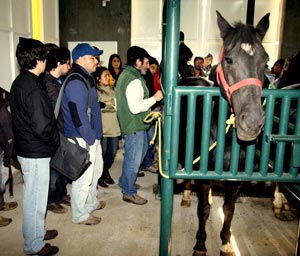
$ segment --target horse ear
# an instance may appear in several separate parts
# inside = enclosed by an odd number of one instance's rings
[[[267,13],[258,23],[255,29],[256,29],[256,31],[260,37],[261,41],[262,41],[268,29],[269,25],[269,19],[270,13]]]
[[[225,19],[218,11],[216,11],[217,15],[217,22],[219,29],[221,33],[221,37],[224,39],[228,33],[234,29]]]

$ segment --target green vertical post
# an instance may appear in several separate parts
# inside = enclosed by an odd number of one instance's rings
[[[162,84],[164,85],[165,92],[164,126],[164,135],[165,133],[163,144],[163,169],[166,174],[170,173],[169,166],[170,168],[170,147],[171,143],[170,139],[171,129],[172,105],[172,88],[177,85],[178,60],[179,42],[180,7],[180,0],[166,0],[167,7],[166,16],[166,35],[164,35],[165,42],[163,66],[164,71]],[[174,189],[173,179],[162,177],[161,182],[161,213],[160,236],[160,256],[165,256],[170,255],[171,249],[171,229],[173,205],[173,187]]]
[[[223,173],[224,156],[225,146],[226,127],[226,123],[228,108],[228,103],[223,97],[219,97],[219,107],[218,112],[219,110],[218,121],[218,127],[216,151],[215,172],[216,173],[220,175]]]
[[[292,159],[290,163],[290,173],[292,176],[293,177],[297,177],[299,168],[299,164],[300,146],[300,142],[298,141],[299,142],[294,142],[293,149]],[[295,126],[294,131],[294,135],[300,135],[300,98],[298,98],[297,102],[296,115]]]
[[[289,113],[290,109],[291,100],[290,97],[286,96],[282,98],[282,99],[280,111],[280,119],[278,133],[280,135],[286,135],[288,130]],[[274,170],[275,174],[281,177],[283,173],[284,161],[285,154],[286,142],[282,141],[278,141],[276,147]]]
[[[264,127],[263,132],[262,140],[262,144],[260,152],[260,158],[259,171],[262,176],[265,177],[268,175],[268,169],[269,159],[271,148],[271,142],[267,140],[267,135],[268,137],[271,133],[272,135],[273,123],[274,114],[275,106],[275,102],[276,98],[274,95],[268,94],[266,98],[267,99],[265,112],[266,114]],[[263,95],[271,92],[264,89],[263,91]]]

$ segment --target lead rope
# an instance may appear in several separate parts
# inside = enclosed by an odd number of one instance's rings
[[[232,124],[233,125],[234,125],[235,119],[235,115],[232,113],[228,119],[226,121],[227,126],[226,127],[226,133],[224,134],[227,134]],[[216,141],[209,147],[209,151],[213,150],[216,146],[217,145],[217,141]],[[193,165],[199,161],[200,161],[201,156],[197,157],[193,162]],[[183,171],[184,171],[184,167],[183,169],[180,170]]]
[[[158,142],[158,155],[159,171],[160,175],[165,178],[169,179],[169,176],[164,173],[162,167],[162,163],[161,150],[162,152],[161,145],[161,116],[162,116],[160,112],[150,112],[144,119],[145,124],[146,123],[150,123],[154,121],[155,121],[155,127],[154,134],[150,142],[149,142],[152,146],[155,142],[155,139],[157,135],[157,129],[158,131],[158,137],[159,135]],[[226,134],[227,134],[231,126],[234,125],[235,119],[234,113],[233,115],[232,113],[228,119],[227,118],[226,125],[227,123],[226,130]],[[215,148],[216,144],[217,146],[217,141],[216,141],[209,147],[209,151],[210,151]],[[193,164],[197,163],[200,159],[202,157],[198,156],[193,162]],[[181,171],[185,170],[183,168]]]
[[[159,172],[161,176],[167,179],[169,179],[169,176],[165,174],[164,173],[162,167],[162,162],[161,151],[162,153],[161,144],[161,116],[162,116],[160,112],[151,112],[144,118],[144,122],[146,123],[150,123],[154,121],[155,121],[155,128],[153,136],[150,142],[149,142],[152,146],[155,142],[155,139],[157,135],[157,130],[158,132],[158,158]]]

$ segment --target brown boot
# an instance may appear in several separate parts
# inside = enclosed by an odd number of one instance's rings
[[[4,208],[0,210],[3,211],[9,211],[14,209],[17,208],[18,204],[18,203],[14,201],[12,202],[5,202],[4,204]]]
[[[59,250],[59,248],[48,243],[46,243],[44,247],[38,252],[37,251],[36,255],[43,256],[48,256],[57,254],[57,253]]]
[[[58,203],[51,203],[47,205],[47,210],[52,212],[58,214],[66,213],[67,211],[67,209],[63,207],[63,206]]]
[[[4,227],[8,225],[12,222],[12,219],[11,218],[7,218],[0,216],[0,227]]]

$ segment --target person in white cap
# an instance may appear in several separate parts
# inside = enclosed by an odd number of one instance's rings
[[[88,145],[89,149],[90,159],[92,163],[86,171],[77,180],[72,182],[71,195],[71,199],[72,219],[73,223],[88,225],[95,225],[100,223],[101,218],[91,214],[96,210],[105,208],[105,202],[98,201],[97,192],[97,182],[101,175],[103,170],[102,148],[100,142],[102,135],[102,125],[101,114],[96,89],[96,82],[91,74],[95,71],[98,64],[97,56],[101,55],[104,51],[95,49],[87,43],[79,43],[72,51],[73,64],[71,73],[80,74],[77,76],[68,79],[66,85],[62,99],[61,108],[63,114],[64,124],[64,134],[68,137],[75,137],[81,147],[85,147]],[[90,121],[87,113],[88,101],[88,90],[85,83],[79,75],[82,76],[87,80],[91,88],[92,99],[91,112],[91,117]]]

